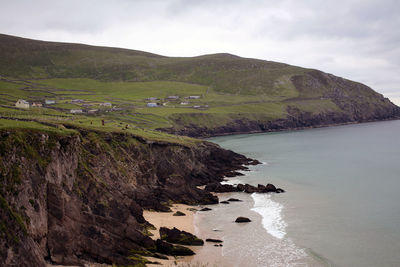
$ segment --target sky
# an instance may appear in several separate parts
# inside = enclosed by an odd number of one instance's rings
[[[364,83],[400,105],[400,1],[394,0],[151,0],[0,0],[0,33],[41,40],[69,42],[118,47],[140,50],[168,56],[195,56],[214,53],[229,53],[244,57],[248,57],[287,63],[293,65],[317,69],[339,76]]]

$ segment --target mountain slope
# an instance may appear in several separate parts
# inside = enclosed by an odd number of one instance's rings
[[[122,123],[133,123],[137,126],[191,136],[205,136],[231,133],[264,131],[355,122],[361,122],[396,118],[400,116],[399,108],[367,86],[315,70],[302,68],[280,63],[255,59],[243,58],[228,54],[218,54],[193,57],[168,57],[132,50],[73,44],[37,41],[0,34],[0,73],[8,83],[0,87],[8,98],[3,101],[6,107],[13,105],[13,101],[24,95],[31,101],[39,101],[51,97],[65,103],[75,98],[81,98],[86,101],[108,101],[121,106],[126,116]],[[146,98],[156,97],[163,107],[158,109],[146,108]],[[9,92],[21,79],[25,82],[18,96]],[[200,95],[201,99],[188,101],[182,98],[191,95]],[[170,95],[180,96],[180,101],[168,101],[164,98]],[[181,101],[189,106],[179,105]]]

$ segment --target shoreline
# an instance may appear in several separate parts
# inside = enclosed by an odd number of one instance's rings
[[[337,123],[329,124],[325,124],[306,126],[302,127],[286,128],[277,129],[259,130],[244,131],[228,132],[216,133],[210,134],[206,136],[190,136],[188,137],[196,138],[201,140],[205,140],[216,137],[229,136],[241,135],[248,134],[273,133],[278,132],[295,131],[299,131],[303,130],[312,129],[324,128],[340,126],[353,125],[371,123],[381,122],[392,121],[400,120],[400,117],[395,117],[393,118],[379,119],[363,121],[353,121]],[[179,136],[187,136],[185,135],[181,135],[177,133],[171,133],[160,128],[160,131],[172,134]]]
[[[180,230],[188,232],[194,235],[196,234],[194,220],[194,215],[196,211],[194,210],[196,206],[191,206],[183,204],[174,204],[170,207],[173,212],[159,212],[155,211],[143,210],[143,216],[145,220],[152,224],[156,229],[148,231],[154,235],[150,237],[154,240],[161,238],[159,232],[160,227],[174,228],[175,227]],[[181,262],[190,262],[193,256],[180,256],[176,257],[172,256],[168,256],[168,260],[155,258],[151,257],[144,257],[148,260],[154,262],[158,262],[161,264],[146,264],[146,266],[175,266]],[[186,216],[173,216],[173,214],[178,211],[183,212]],[[186,246],[193,250],[196,254],[196,246]]]

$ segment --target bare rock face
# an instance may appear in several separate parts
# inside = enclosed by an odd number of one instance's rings
[[[144,140],[128,135],[99,133],[80,130],[80,134],[64,135],[26,130],[22,131],[14,130],[0,133],[0,266],[43,266],[47,263],[66,265],[82,265],[84,261],[112,264],[131,265],[138,263],[134,255],[148,255],[157,251],[157,243],[145,234],[149,224],[143,217],[143,208],[158,210],[170,210],[166,203],[171,201],[189,204],[207,204],[218,203],[218,198],[196,187],[215,181],[221,181],[225,174],[241,168],[251,160],[213,144],[205,142],[191,146],[163,143],[148,143]],[[191,254],[184,248],[174,248],[172,254]]]

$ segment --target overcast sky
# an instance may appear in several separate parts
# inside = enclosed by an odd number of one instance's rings
[[[224,52],[242,56],[282,62],[317,69],[367,84],[400,105],[400,0],[235,0],[68,0],[0,0],[0,33],[42,40],[85,43],[96,45],[120,47],[146,51],[169,56],[195,56],[204,54]]]

